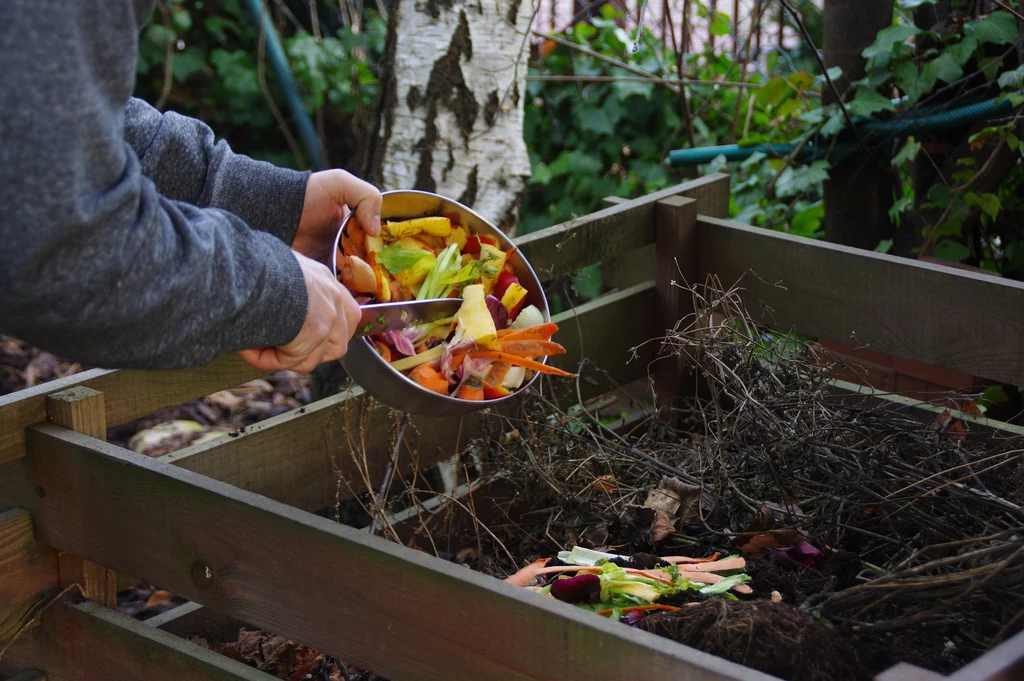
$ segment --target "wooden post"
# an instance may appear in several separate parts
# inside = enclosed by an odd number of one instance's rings
[[[104,398],[101,392],[83,386],[79,386],[49,395],[46,400],[48,420],[55,424],[97,439],[106,441],[106,423]],[[60,587],[66,588],[75,583],[82,586],[85,597],[111,609],[117,608],[117,576],[115,572],[104,567],[60,551],[58,555]]]
[[[694,285],[698,273],[697,212],[697,199],[674,196],[657,202],[655,216],[656,256],[655,268],[656,272],[655,321],[657,334],[664,334],[693,311],[693,297],[685,287]],[[662,417],[669,421],[681,389],[685,386],[683,378],[687,369],[684,359],[679,356],[657,359],[654,369],[654,381],[657,406]]]

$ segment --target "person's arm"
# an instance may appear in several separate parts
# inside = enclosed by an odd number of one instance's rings
[[[144,101],[133,97],[128,104],[125,117],[125,138],[139,159],[143,174],[153,180],[158,191],[166,197],[199,206],[221,208],[238,216],[255,229],[273,234],[286,244],[291,244],[297,231],[310,172],[286,169],[233,152],[225,140],[217,141],[211,128],[199,120],[171,112],[162,113]]]
[[[161,196],[153,182],[145,177],[136,155],[124,138],[123,113],[133,86],[137,20],[130,0],[98,0],[70,4],[49,0],[0,3],[0,25],[4,26],[0,88],[5,100],[0,109],[0,313],[0,329],[53,353],[95,365],[116,367],[170,368],[202,365],[223,351],[289,344],[306,324],[307,294],[303,266],[282,239],[250,228],[242,219],[220,208],[199,208]]]

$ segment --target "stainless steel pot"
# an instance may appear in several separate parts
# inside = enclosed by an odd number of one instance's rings
[[[456,416],[492,407],[512,399],[535,382],[539,376],[535,373],[518,391],[509,396],[495,400],[469,401],[442,395],[423,388],[393,368],[375,351],[367,338],[355,338],[351,342],[342,364],[350,376],[369,394],[387,406],[412,414],[431,416]],[[459,214],[462,225],[472,234],[486,235],[495,239],[506,252],[513,248],[511,240],[491,223],[469,208],[455,201],[429,192],[408,190],[382,192],[383,199],[381,215],[382,221],[407,219],[451,213]],[[517,249],[507,259],[520,282],[528,290],[527,303],[538,307],[546,321],[550,321],[550,313],[541,283],[533,269]],[[350,213],[342,224],[335,242],[331,265],[336,277],[341,234],[354,214]]]

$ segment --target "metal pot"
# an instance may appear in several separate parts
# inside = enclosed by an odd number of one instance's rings
[[[348,374],[369,394],[387,406],[412,414],[431,416],[456,416],[492,407],[512,399],[535,382],[539,376],[535,373],[517,392],[504,398],[480,401],[469,401],[439,394],[423,388],[390,366],[374,349],[368,339],[360,337],[353,340],[341,361]],[[472,234],[491,236],[507,252],[515,246],[506,235],[477,213],[456,201],[429,192],[408,190],[382,192],[383,200],[381,214],[382,221],[407,219],[451,213],[460,215],[461,224]],[[520,282],[528,290],[527,303],[538,307],[546,321],[551,321],[548,304],[539,278],[526,260],[517,249],[508,256],[508,261]],[[337,259],[340,246],[340,238],[353,214],[349,213],[342,224],[335,242],[331,265],[336,277],[338,272]]]

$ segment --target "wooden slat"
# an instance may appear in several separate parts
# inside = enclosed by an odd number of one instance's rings
[[[32,517],[29,512],[21,509],[14,509],[0,514],[0,642],[6,642],[29,619],[34,608],[45,600],[44,594],[56,589],[59,585],[57,556],[55,551],[37,542],[34,535]]]
[[[584,267],[654,243],[654,206],[659,200],[677,195],[698,199],[698,213],[713,215],[720,214],[724,196],[726,211],[728,207],[728,175],[715,174],[663,190],[646,196],[600,210],[592,214],[526,235],[515,241],[541,279],[547,279],[577,272]]]
[[[694,311],[692,293],[685,288],[697,275],[697,251],[696,200],[675,196],[660,201],[656,208],[656,240],[657,252],[656,269],[655,338],[661,338]],[[670,418],[680,394],[692,395],[692,391],[683,389],[686,364],[683,356],[659,358],[654,365],[654,376],[657,405],[663,418]]]
[[[1024,677],[1024,631],[1021,631],[948,677],[948,681],[1018,681]]]
[[[40,540],[66,545],[91,559],[158,584],[223,613],[280,634],[396,681],[527,681],[583,681],[634,678],[640,668],[646,681],[739,679],[764,681],[768,676],[514,587],[495,579],[181,469],[48,424],[30,427],[27,458],[7,464],[0,473],[0,497],[15,497],[35,514]],[[38,485],[49,491],[44,498],[27,492]]]
[[[365,490],[349,442],[349,433],[356,443],[365,442],[369,475],[374,484],[381,480],[389,457],[389,433],[395,421],[393,414],[384,408],[362,410],[362,391],[356,390],[349,394],[339,394],[249,427],[236,437],[212,440],[162,457],[163,461],[306,510],[321,510],[352,496],[349,487],[338,482],[338,472],[358,492]],[[654,282],[649,282],[586,304],[553,318],[561,327],[556,339],[567,348],[566,354],[555,358],[558,366],[574,370],[582,358],[589,358],[609,373],[617,383],[627,384],[646,374],[653,346],[643,348],[638,359],[630,361],[630,349],[649,339],[653,334]],[[465,419],[416,417],[406,436],[421,468],[456,453],[458,444],[464,445],[481,432],[494,417],[479,413]],[[602,380],[580,384],[585,398],[608,390],[608,381]],[[413,464],[404,448],[400,453],[401,469],[410,471]]]
[[[46,681],[46,675],[34,670],[30,670],[16,675],[10,678],[9,681]]]
[[[106,429],[104,399],[103,393],[84,386],[79,386],[49,395],[46,399],[47,419],[55,424],[93,438],[106,440]],[[61,588],[67,588],[75,584],[80,585],[84,596],[108,608],[117,608],[117,574],[104,567],[65,552],[58,552],[60,583]]]
[[[700,216],[698,237],[701,280],[706,273],[718,275],[727,287],[742,278],[751,312],[759,321],[813,335],[868,347],[872,350],[1017,385],[1024,385],[1024,283],[979,275],[950,268],[792,236]]]
[[[273,681],[274,677],[126,616],[105,609],[91,602],[76,605],[56,604],[43,613],[42,624],[18,639],[0,662],[0,673],[29,668],[43,671],[49,681]]]
[[[267,372],[254,369],[245,364],[237,355],[224,355],[203,368],[177,371],[132,371],[92,370],[46,383],[0,397],[0,464],[24,455],[24,430],[27,425],[44,421],[47,417],[45,402],[47,395],[78,386],[84,386],[105,393],[106,425],[113,427],[153,413],[167,407],[183,403],[264,376]]]
[[[970,430],[979,430],[987,435],[994,435],[1005,438],[1012,442],[1016,438],[1024,438],[1024,427],[973,415],[941,405],[935,405],[915,399],[840,380],[834,380],[829,382],[835,393],[861,399],[868,399],[881,406],[913,415],[924,423],[932,422],[940,413],[947,412],[954,418],[965,422]]]
[[[156,628],[182,638],[191,637],[200,637],[209,641],[233,641],[243,627],[254,629],[241,621],[214,611],[192,602],[188,602],[144,621],[145,625]]]

